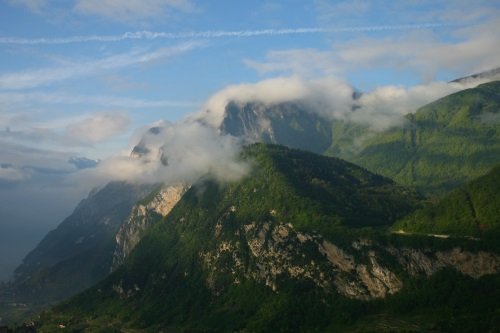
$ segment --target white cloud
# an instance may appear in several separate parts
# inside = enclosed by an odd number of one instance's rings
[[[13,142],[28,142],[33,145],[43,146],[48,142],[54,147],[65,149],[68,147],[94,147],[94,145],[106,142],[112,138],[127,131],[130,123],[130,119],[127,113],[118,111],[107,111],[62,118],[61,117],[50,120],[32,120],[18,121],[5,116],[6,128],[0,130],[0,137]]]
[[[10,4],[18,6],[23,6],[35,13],[40,14],[51,15],[56,11],[72,12],[85,15],[93,15],[116,21],[134,21],[152,18],[156,18],[168,16],[175,12],[192,12],[195,8],[191,0],[128,0],[124,1],[114,0],[71,0],[65,1],[43,0],[7,0]]]
[[[246,58],[244,62],[247,66],[256,70],[261,75],[272,73],[282,73],[290,75],[297,74],[303,77],[311,77],[337,74],[343,69],[339,67],[337,60],[332,51],[323,51],[311,48],[307,49],[272,50],[267,53],[265,62],[260,62]]]
[[[220,181],[234,181],[245,175],[249,169],[247,164],[240,161],[239,156],[241,146],[239,140],[230,136],[221,136],[214,129],[196,121],[187,120],[177,123],[171,123],[163,122],[161,132],[154,134],[148,132],[142,138],[142,142],[150,151],[140,158],[136,158],[128,156],[118,156],[103,160],[95,169],[85,170],[75,174],[75,181],[80,182],[83,178],[87,182],[94,182],[98,184],[111,180],[121,180],[150,183],[163,182],[168,184],[181,182],[192,183],[205,175],[210,174]]]
[[[430,0],[402,1],[380,0],[339,0],[335,1],[323,0],[315,0],[316,8],[320,22],[326,25],[353,24],[369,21],[374,22],[391,22],[394,24],[412,22],[446,21],[454,23],[462,23],[474,21],[495,16],[494,10],[498,8],[497,4],[490,0],[477,0],[473,1],[465,0]]]
[[[383,37],[358,37],[348,41],[334,43],[330,49],[321,50],[317,49],[298,49],[276,50],[269,51],[263,61],[245,59],[244,63],[262,75],[271,73],[281,75],[287,75],[296,74],[307,77],[337,75],[343,75],[355,71],[359,72],[369,69],[385,69],[406,71],[419,74],[425,82],[431,82],[440,72],[451,72],[457,76],[462,76],[485,70],[494,68],[499,66],[500,52],[500,35],[496,33],[500,28],[500,18],[494,17],[476,24],[457,26],[449,29],[453,32],[445,38],[435,31],[429,30],[412,31],[402,35],[394,35]]]
[[[157,61],[175,56],[191,50],[202,45],[198,42],[186,42],[171,47],[163,48],[150,52],[136,51],[115,55],[101,59],[90,61],[75,62],[64,66],[16,72],[7,74],[0,75],[0,89],[9,90],[24,89],[37,87],[51,84],[75,78],[93,75],[98,75],[105,71],[120,69],[126,67],[138,65],[145,65]]]
[[[112,137],[125,131],[129,125],[130,120],[127,114],[119,112],[108,112],[104,113],[99,113],[95,114],[91,117],[69,124],[66,129],[68,135],[83,142],[96,143],[104,141]]]
[[[138,108],[187,108],[193,109],[199,106],[200,102],[175,100],[145,100],[118,96],[100,95],[82,95],[62,93],[34,92],[0,92],[0,104],[5,110],[14,106],[23,108],[30,107],[38,107],[42,104],[53,105],[93,105],[105,107],[115,107],[135,109]],[[2,115],[0,113],[0,120]]]
[[[455,41],[445,41],[437,39],[432,33],[416,33],[396,38],[375,39],[371,38],[335,45],[334,51],[340,65],[346,68],[346,70],[373,68],[394,68],[402,70],[409,70],[419,73],[425,81],[430,81],[441,71],[448,70],[460,75],[468,74],[494,68],[499,66],[500,50],[497,46],[500,42],[500,36],[496,33],[500,28],[500,19],[495,19],[478,26],[460,30],[456,32]]]
[[[430,82],[432,83],[418,85],[408,88],[401,86],[384,86],[377,88],[370,92],[364,93],[356,103],[359,108],[354,112],[349,115],[349,120],[358,123],[365,125],[376,131],[380,131],[395,126],[399,126],[404,124],[405,120],[404,116],[415,111],[421,107],[440,98],[459,91],[476,86],[486,81],[480,80],[471,80],[464,83]]]
[[[8,2],[14,5],[24,6],[28,8],[30,10],[34,12],[39,13],[48,5],[49,0],[8,0]]]
[[[213,30],[182,32],[156,32],[144,30],[128,32],[118,35],[102,35],[76,36],[53,38],[46,37],[36,38],[0,37],[0,44],[12,44],[31,45],[46,44],[50,45],[57,44],[66,44],[92,42],[100,42],[104,43],[113,42],[119,42],[127,40],[144,40],[167,39],[191,39],[195,38],[210,39],[226,38],[230,37],[245,38],[250,38],[262,36],[274,36],[333,33],[360,32],[395,31],[407,31],[427,29],[438,29],[447,26],[447,24],[439,23],[425,23],[423,24],[387,25],[353,26],[349,26],[337,28],[323,28],[319,27],[305,28],[262,29],[252,30]]]
[[[277,103],[299,101],[308,103],[312,109],[328,117],[333,117],[337,114],[344,114],[350,110],[352,105],[352,97],[353,91],[351,87],[343,81],[333,78],[329,78],[310,80],[304,80],[297,76],[291,76],[264,80],[254,84],[246,84],[232,85],[225,88],[213,95],[205,105],[203,111],[195,115],[196,118],[201,119],[216,129],[222,121],[224,114],[226,105],[231,101],[242,104],[255,101],[268,105]]]
[[[8,181],[22,181],[30,178],[30,176],[28,172],[13,167],[7,166],[0,166],[0,182],[1,180]]]
[[[77,0],[74,7],[77,12],[88,15],[97,15],[109,19],[119,21],[125,21],[157,17],[166,15],[173,11],[191,11],[194,7],[190,0],[129,0],[125,1],[107,0]]]
[[[473,79],[458,83],[434,82],[407,87],[390,85],[386,86],[381,86],[371,91],[365,92],[357,99],[353,99],[354,89],[344,81],[331,77],[319,79],[304,79],[296,76],[263,80],[254,84],[243,84],[229,86],[214,94],[205,105],[203,110],[191,116],[215,128],[219,128],[225,114],[226,105],[230,102],[241,104],[256,102],[261,103],[265,106],[287,102],[297,102],[309,112],[313,112],[328,119],[335,119],[362,124],[376,131],[381,131],[393,126],[399,126],[405,123],[405,115],[415,112],[418,108],[447,95],[493,80],[496,76],[482,79]]]

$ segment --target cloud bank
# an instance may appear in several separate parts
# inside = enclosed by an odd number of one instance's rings
[[[317,79],[305,79],[297,76],[268,79],[252,84],[242,84],[229,86],[214,94],[205,105],[203,111],[191,116],[215,128],[219,128],[224,118],[226,105],[231,101],[242,105],[249,102],[259,102],[266,106],[287,102],[299,102],[307,111],[315,113],[326,118],[354,122],[368,127],[376,131],[382,131],[394,126],[402,126],[405,122],[405,115],[414,112],[420,107],[447,95],[466,89],[491,80],[496,77],[488,78],[472,79],[461,82],[434,82],[407,87],[394,85],[382,86],[368,92],[358,93],[346,81],[332,77]]]

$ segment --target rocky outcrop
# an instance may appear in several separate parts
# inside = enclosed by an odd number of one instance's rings
[[[189,187],[184,184],[180,183],[175,185],[163,186],[145,203],[139,203],[134,206],[129,216],[121,226],[116,235],[116,245],[113,258],[112,271],[123,263],[125,259],[131,252],[139,242],[146,230],[169,213],[181,198]]]
[[[306,233],[296,230],[291,224],[277,223],[269,221],[261,223],[254,222],[243,225],[234,233],[228,233],[224,227],[224,220],[237,210],[233,205],[214,228],[214,237],[218,240],[214,249],[198,253],[202,264],[207,273],[206,285],[217,295],[222,293],[227,286],[228,279],[234,284],[238,284],[245,279],[250,279],[265,285],[275,292],[279,292],[285,281],[295,280],[308,281],[327,291],[334,291],[351,298],[365,300],[380,298],[396,293],[403,288],[403,283],[398,274],[405,270],[409,275],[425,275],[429,276],[446,267],[454,268],[466,275],[475,278],[500,272],[500,256],[489,252],[470,252],[457,248],[447,251],[428,251],[405,248],[400,249],[393,247],[386,248],[378,246],[369,240],[358,239],[348,248],[342,248],[315,233]],[[388,264],[381,258],[393,257],[400,267]]]
[[[413,276],[423,274],[430,276],[443,268],[450,267],[454,268],[463,274],[474,278],[478,278],[484,275],[500,273],[500,255],[494,253],[482,251],[474,252],[466,251],[460,248],[456,247],[447,251],[436,251],[408,248],[398,249],[389,247],[388,251],[397,258],[399,262],[408,273]]]
[[[305,233],[298,231],[290,224],[277,224],[270,222],[259,223],[254,222],[243,226],[237,232],[237,240],[227,240],[224,234],[220,232],[221,228],[215,228],[216,232],[215,237],[222,239],[214,250],[199,253],[203,265],[208,272],[207,285],[215,294],[222,293],[224,286],[223,280],[230,276],[233,283],[238,284],[243,279],[251,279],[264,284],[278,293],[282,283],[287,280],[296,280],[309,281],[318,287],[327,290],[334,290],[349,297],[360,299],[367,299],[383,297],[388,294],[392,294],[402,289],[402,283],[396,275],[386,267],[380,263],[374,251],[367,251],[363,248],[357,251],[366,256],[365,261],[356,260],[353,254],[324,239],[321,235]]]

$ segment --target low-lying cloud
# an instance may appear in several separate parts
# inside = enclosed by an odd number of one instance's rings
[[[156,131],[146,131],[138,144],[145,148],[140,157],[127,155],[111,157],[100,162],[96,168],[79,172],[74,180],[78,182],[84,179],[99,185],[111,180],[118,180],[145,183],[161,183],[174,184],[179,182],[193,183],[201,177],[209,174],[219,181],[224,182],[237,180],[248,172],[249,166],[240,160],[241,141],[237,138],[218,134],[216,130],[197,121],[187,120],[176,123],[163,122],[155,125]]]
[[[195,115],[195,117],[215,128],[219,127],[224,117],[226,105],[230,102],[234,102],[240,104],[244,104],[250,102],[259,102],[267,106],[287,102],[305,102],[309,104],[311,112],[316,112],[326,117],[340,117],[348,112],[352,109],[353,99],[352,101],[353,89],[344,81],[333,78],[318,79],[312,80],[305,80],[297,76],[283,77],[265,80],[252,84],[244,84],[232,85],[225,88],[213,95],[204,106],[203,111]]]

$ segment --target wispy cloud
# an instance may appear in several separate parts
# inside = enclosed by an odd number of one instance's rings
[[[163,59],[172,57],[189,51],[202,45],[202,42],[189,41],[171,47],[163,48],[151,52],[139,51],[133,51],[126,53],[115,55],[101,59],[76,63],[72,63],[58,67],[45,68],[33,70],[23,71],[0,75],[0,89],[9,90],[32,88],[50,84],[74,78],[97,74],[101,74],[103,71],[114,70],[130,66],[146,64]]]
[[[86,118],[80,121],[69,124],[66,128],[66,132],[68,136],[83,142],[96,143],[102,142],[116,135],[124,132],[128,127],[130,123],[130,118],[126,113],[120,112],[104,112],[95,114],[91,117]]]
[[[68,146],[77,147],[93,146],[95,144],[102,143],[114,137],[127,131],[130,124],[130,119],[127,113],[118,111],[106,111],[71,117],[65,119],[61,118],[50,121],[35,121],[25,124],[11,123],[7,122],[4,129],[0,129],[0,138],[16,142],[29,142],[32,144],[42,145],[48,142],[54,144],[58,147],[68,148]]]
[[[54,105],[91,105],[103,107],[115,107],[131,109],[168,108],[196,109],[201,103],[194,101],[170,100],[149,100],[107,95],[84,95],[60,93],[34,92],[6,92],[0,94],[0,105],[6,108],[15,106],[20,107],[40,106],[41,104]]]
[[[334,28],[321,28],[317,27],[301,28],[271,29],[245,30],[237,30],[233,31],[221,30],[194,31],[188,32],[159,32],[145,31],[127,32],[120,35],[102,35],[76,36],[57,38],[30,38],[8,37],[0,37],[0,44],[22,44],[26,45],[51,44],[64,44],[94,42],[118,42],[128,40],[144,40],[167,39],[189,39],[198,38],[211,39],[233,37],[240,38],[264,36],[296,35],[305,34],[320,34],[333,33],[356,32],[369,32],[399,30],[409,30],[432,29],[451,26],[449,23],[438,23],[407,24],[403,25],[386,25],[364,26],[357,26]]]
[[[47,6],[48,2],[48,0],[8,0],[6,1],[14,5],[23,6],[27,7],[30,11],[37,13],[39,13]]]
[[[107,0],[77,0],[73,9],[80,13],[90,15],[95,15],[116,21],[127,21],[168,15],[171,11],[189,11],[193,9],[192,3],[188,0],[129,0],[125,1]]]
[[[17,6],[22,6],[35,13],[49,16],[58,11],[71,12],[76,14],[97,16],[114,21],[131,22],[151,18],[167,17],[176,12],[192,12],[195,7],[190,0],[129,0],[125,1],[107,0],[67,0],[63,1],[45,0],[7,0],[8,3]]]
[[[426,31],[414,32],[400,36],[390,36],[382,38],[370,37],[365,37],[343,42],[334,43],[331,49],[324,50],[314,49],[289,49],[268,51],[263,62],[245,58],[244,63],[255,70],[260,74],[274,74],[287,75],[296,74],[307,77],[330,75],[342,75],[349,72],[374,69],[395,69],[413,72],[419,74],[425,83],[433,80],[439,72],[448,71],[458,76],[470,74],[498,67],[500,51],[497,46],[500,41],[497,31],[500,27],[500,21],[497,17],[475,25],[457,29],[453,34],[453,39],[444,40],[437,38],[436,34]]]

